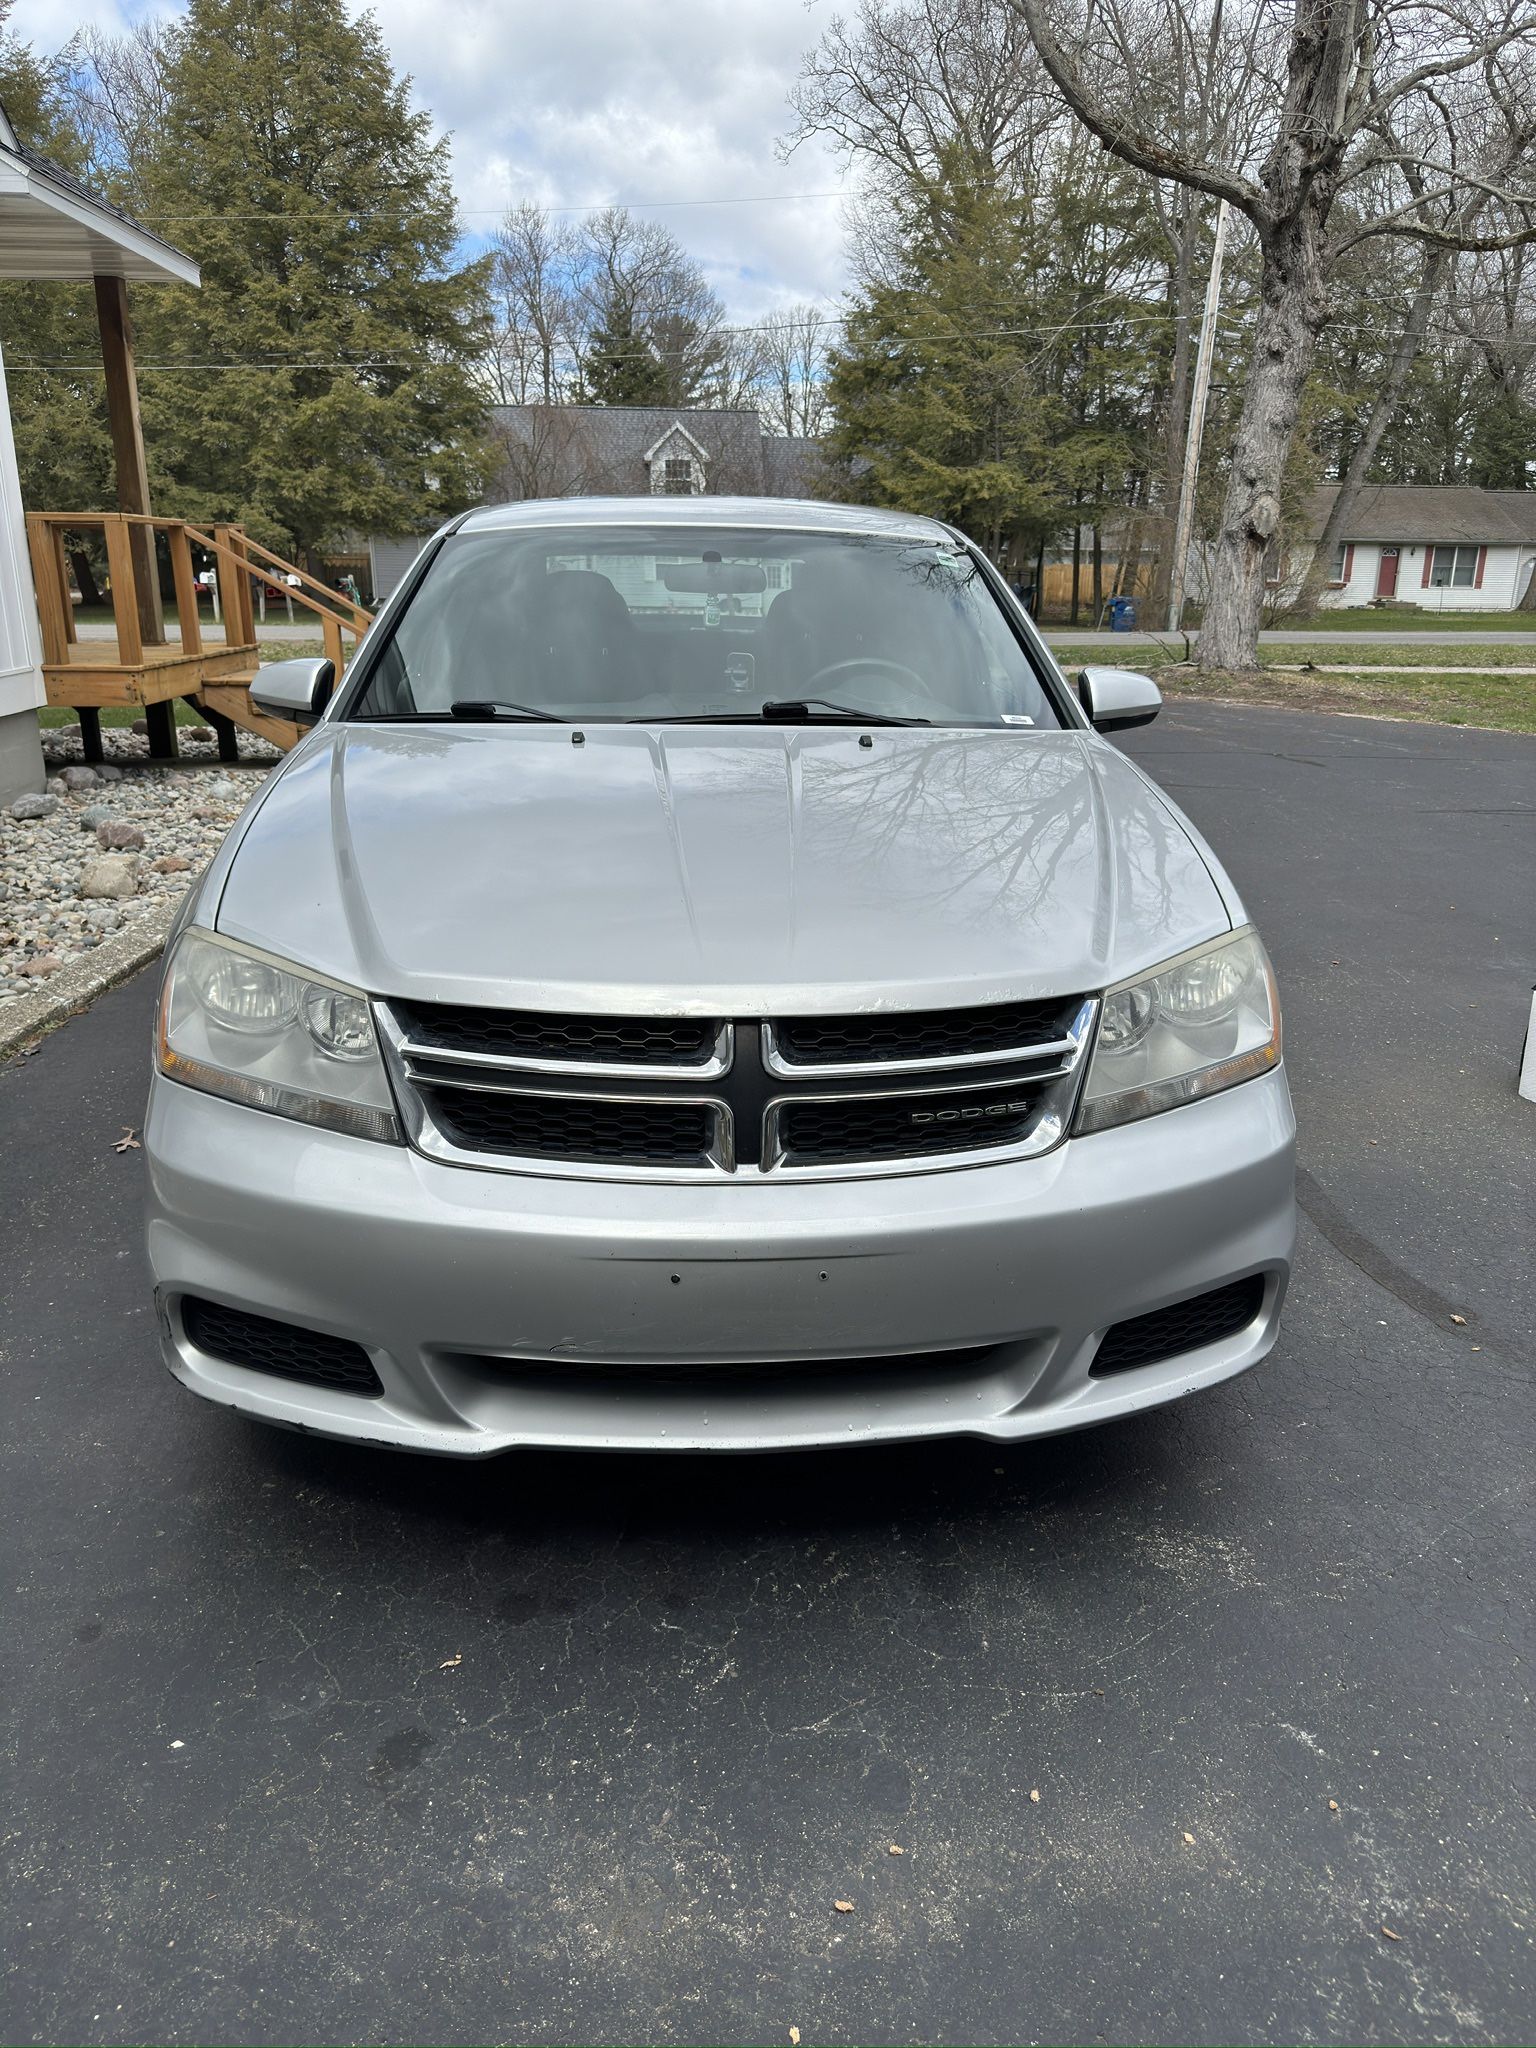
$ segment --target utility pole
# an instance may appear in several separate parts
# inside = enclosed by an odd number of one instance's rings
[[[1216,326],[1218,317],[1229,203],[1222,198],[1217,212],[1210,272],[1206,292],[1189,415],[1184,464],[1176,519],[1171,568],[1168,631],[1177,633],[1181,627],[1188,558],[1203,437],[1205,427]]]

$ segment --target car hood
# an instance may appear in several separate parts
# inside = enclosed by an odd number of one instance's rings
[[[590,727],[579,745],[567,726],[335,725],[322,726],[270,781],[227,859],[216,928],[378,994],[517,1007],[718,1013],[975,1004],[1095,989],[1231,927],[1227,904],[1188,826],[1115,748],[1085,732],[876,729],[865,743],[852,727]]]

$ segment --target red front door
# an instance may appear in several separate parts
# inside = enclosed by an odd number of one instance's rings
[[[1396,547],[1382,547],[1376,590],[1377,599],[1391,599],[1396,592],[1400,550]]]

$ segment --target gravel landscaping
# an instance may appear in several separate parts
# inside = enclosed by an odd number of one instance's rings
[[[0,810],[0,1008],[39,990],[55,972],[181,893],[208,860],[267,771],[266,766],[206,769],[140,765],[124,743],[143,738],[120,730],[111,734],[119,760],[91,770],[49,747],[52,768],[44,794],[22,796]],[[67,732],[54,731],[48,740],[68,739]]]

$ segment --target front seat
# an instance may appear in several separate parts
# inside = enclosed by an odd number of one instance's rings
[[[576,708],[629,700],[638,693],[640,683],[635,628],[625,601],[607,578],[594,571],[564,570],[551,572],[530,599],[525,619],[526,651],[543,702]]]

